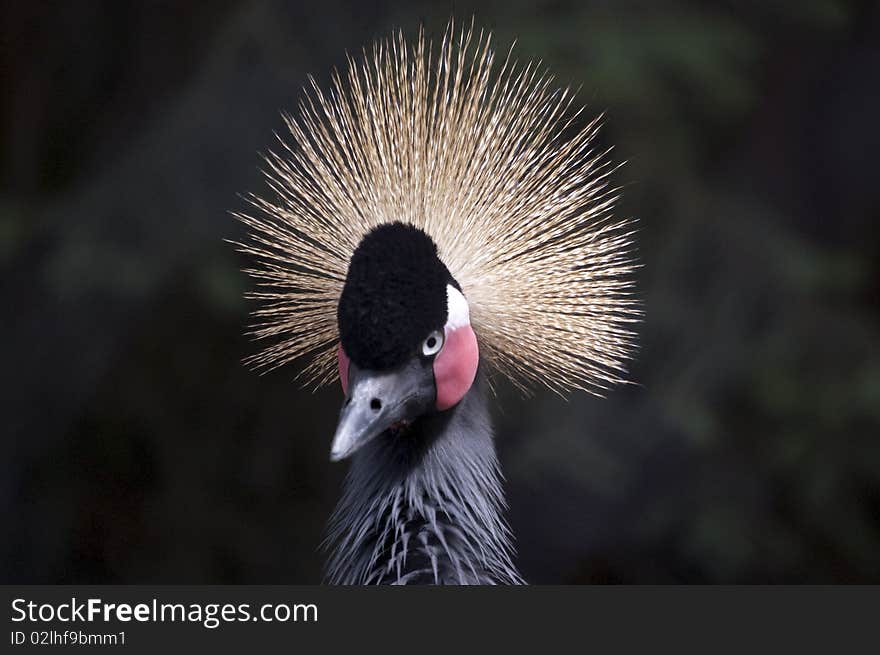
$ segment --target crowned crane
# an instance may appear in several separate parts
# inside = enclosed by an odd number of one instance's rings
[[[266,156],[268,181],[275,198],[248,197],[256,211],[236,215],[251,229],[239,247],[257,262],[249,272],[258,282],[255,336],[273,341],[251,360],[256,367],[273,368],[305,357],[304,379],[317,386],[339,381],[345,398],[329,455],[333,461],[351,459],[344,490],[328,527],[326,581],[332,584],[522,584],[513,560],[512,534],[503,515],[505,503],[486,393],[492,379],[507,379],[525,390],[534,381],[561,393],[577,389],[597,393],[622,380],[635,341],[631,324],[640,313],[632,294],[632,229],[611,214],[618,193],[606,181],[614,168],[592,145],[599,119],[584,122],[569,90],[555,90],[549,75],[531,64],[518,65],[509,53],[498,67],[488,34],[449,26],[436,50],[422,32],[412,44],[399,33],[349,62],[346,75],[334,74],[328,95],[312,80],[297,117],[284,116],[294,142]]]

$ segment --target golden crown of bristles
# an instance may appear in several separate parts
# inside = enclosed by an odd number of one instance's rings
[[[573,92],[552,88],[552,78],[533,64],[518,66],[509,53],[498,68],[488,34],[454,29],[450,23],[436,54],[422,32],[413,46],[400,33],[364,52],[362,62],[349,58],[346,76],[334,72],[329,95],[314,83],[299,104],[299,117],[284,117],[295,143],[266,156],[268,182],[277,198],[248,197],[256,213],[235,215],[251,228],[248,240],[238,246],[258,262],[248,272],[262,289],[249,296],[262,301],[253,335],[274,342],[249,361],[266,370],[304,357],[308,362],[301,375],[317,386],[336,380],[337,306],[352,253],[366,232],[385,222],[406,221],[424,230],[436,242],[441,258],[463,289],[484,360],[524,388],[536,380],[559,392],[577,388],[596,393],[621,380],[635,337],[629,326],[640,316],[633,294],[632,223],[611,216],[618,190],[607,185],[614,166],[590,147],[598,129],[598,118],[585,125],[572,108]]]

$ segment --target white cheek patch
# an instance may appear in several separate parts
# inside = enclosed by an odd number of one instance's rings
[[[447,285],[446,289],[447,293],[447,308],[448,316],[445,329],[448,332],[470,324],[469,317],[469,307],[465,298],[461,292],[452,285]]]

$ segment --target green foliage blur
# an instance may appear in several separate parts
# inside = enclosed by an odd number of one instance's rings
[[[310,73],[322,84],[346,56],[397,28],[441,34],[449,16],[493,30],[498,49],[515,45],[520,60],[541,59],[561,85],[576,87],[590,117],[604,112],[602,143],[623,166],[614,175],[624,194],[618,214],[639,219],[639,291],[646,312],[631,380],[602,399],[577,394],[565,400],[539,390],[526,403],[502,383],[495,426],[522,571],[530,582],[599,583],[880,582],[880,188],[876,155],[880,148],[880,5],[870,0],[755,1],[353,2],[292,3],[279,0],[225,0],[215,3],[8,3],[1,8],[0,252],[5,433],[0,454],[0,509],[13,520],[1,547],[3,582],[308,583],[321,581],[320,541],[345,469],[327,460],[340,398],[338,389],[300,389],[294,368],[258,376],[240,362],[260,346],[248,339],[247,260],[224,241],[242,233],[228,212],[245,207],[238,193],[265,192],[258,153],[272,148],[283,110],[292,112]]]

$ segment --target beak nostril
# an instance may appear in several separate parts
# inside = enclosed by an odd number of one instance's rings
[[[371,410],[378,411],[381,409],[382,405],[381,401],[377,398],[373,398],[370,403]]]

